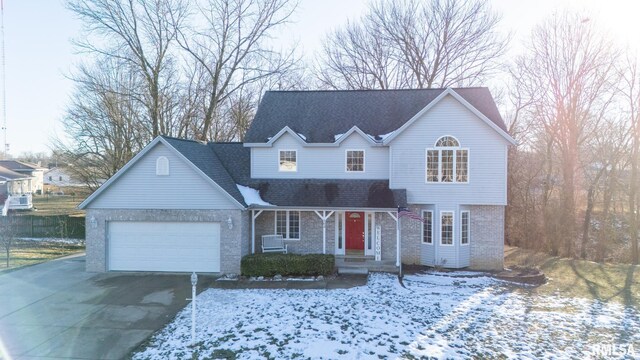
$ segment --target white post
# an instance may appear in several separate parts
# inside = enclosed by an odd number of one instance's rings
[[[322,219],[323,225],[323,254],[326,254],[326,219],[327,221],[326,211],[323,211],[323,215]]]
[[[255,254],[255,217],[254,215],[255,211],[253,210],[251,210],[251,217],[252,221],[251,226],[251,237],[252,235],[251,244],[252,249],[251,253],[254,254]]]
[[[323,254],[326,254],[326,221],[334,212],[335,211],[330,211],[327,215],[327,211],[325,210],[322,211],[322,216],[319,211],[315,210],[314,211],[318,217],[322,220],[323,224]]]
[[[251,230],[252,237],[251,241],[252,249],[252,254],[255,254],[255,220],[263,211],[264,210],[260,210],[256,213],[255,214],[255,210],[251,210],[251,217],[252,221]]]
[[[194,271],[191,276],[192,292],[192,305],[191,338],[191,345],[194,346],[196,342],[196,293],[197,275]]]

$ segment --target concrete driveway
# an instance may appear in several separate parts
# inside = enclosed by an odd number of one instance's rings
[[[186,305],[191,294],[189,276],[184,274],[113,273],[100,274],[85,273],[85,256],[78,256],[48,262],[6,273],[0,273],[0,359],[123,359],[141,343],[175,317],[176,313]],[[199,285],[207,286],[212,279],[200,277]]]

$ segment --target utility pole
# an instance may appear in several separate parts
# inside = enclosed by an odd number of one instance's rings
[[[9,146],[7,143],[7,127],[6,104],[6,82],[5,59],[5,47],[4,24],[4,11],[3,0],[0,0],[0,31],[1,45],[0,43],[1,51],[1,65],[2,87],[2,118],[3,122],[2,124],[3,138],[2,159],[8,159]]]

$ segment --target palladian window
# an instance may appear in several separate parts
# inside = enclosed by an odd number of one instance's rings
[[[458,140],[451,136],[442,136],[435,144],[434,148],[426,150],[426,182],[453,183],[468,183],[468,149],[461,148]]]

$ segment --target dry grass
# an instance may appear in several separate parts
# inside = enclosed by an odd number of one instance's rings
[[[534,266],[540,268],[546,275],[548,279],[547,284],[528,290],[534,293],[545,294],[558,294],[569,297],[580,297],[599,300],[605,302],[614,301],[640,309],[640,265],[599,263],[588,261],[555,257],[525,249],[513,247],[505,247],[505,267],[517,265],[524,266]]]
[[[32,265],[61,257],[83,252],[85,249],[84,245],[78,244],[70,244],[47,241],[38,241],[16,240],[11,249],[8,269],[24,266]],[[7,270],[6,255],[4,249],[0,253],[0,271]]]
[[[86,188],[64,188],[64,195],[34,195],[33,199],[34,207],[38,210],[29,212],[29,214],[41,216],[56,215],[84,215],[84,211],[76,209],[77,207],[90,193]]]

